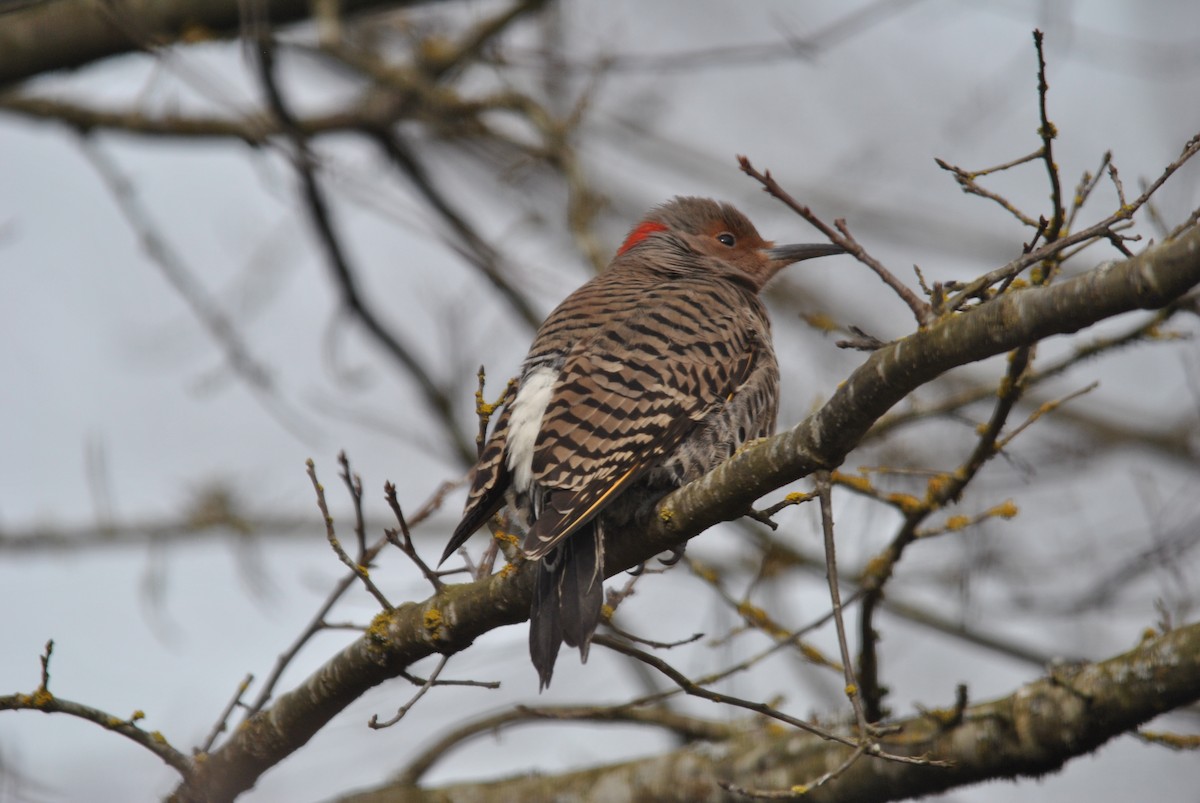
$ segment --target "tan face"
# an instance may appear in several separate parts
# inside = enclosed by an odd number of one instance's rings
[[[689,243],[698,253],[716,258],[733,267],[750,279],[756,287],[762,287],[785,263],[778,263],[765,252],[774,244],[764,240],[751,225],[735,225],[733,221],[719,218],[712,220],[703,226],[701,233],[688,236]]]

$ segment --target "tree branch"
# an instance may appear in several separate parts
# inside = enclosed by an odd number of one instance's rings
[[[1200,623],[1193,623],[1152,639],[1125,654],[1067,673],[1055,673],[1025,685],[1005,698],[968,707],[937,709],[894,723],[898,731],[879,737],[882,750],[950,762],[951,766],[938,767],[873,760],[860,760],[822,786],[807,788],[801,799],[815,803],[846,801],[872,803],[918,797],[990,779],[1043,775],[1162,714],[1200,699]],[[732,794],[718,796],[718,783],[755,786],[770,776],[773,784],[788,792],[844,760],[851,748],[806,734],[778,732],[761,724],[747,727],[718,746],[704,742],[651,758],[563,774],[524,776],[482,784],[477,782],[426,790],[410,786],[392,786],[342,798],[340,803],[364,803],[478,800],[536,800],[554,797],[585,801],[602,799],[605,790],[620,789],[628,799],[673,801],[745,799]]]
[[[179,43],[236,36],[240,31],[245,3],[238,0],[58,0],[28,4],[18,10],[0,13],[0,87],[51,71],[77,68],[111,56]],[[260,0],[256,4],[275,26],[309,19],[313,5],[312,0]],[[400,7],[432,2],[427,0],[338,0],[342,13],[347,14],[378,7]],[[136,35],[131,35],[133,26],[120,24],[121,20],[136,21]]]

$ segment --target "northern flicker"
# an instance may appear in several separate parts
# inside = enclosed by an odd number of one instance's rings
[[[768,280],[789,263],[844,251],[834,244],[776,246],[762,239],[750,221],[732,206],[704,198],[678,197],[649,212],[630,232],[609,266],[565,299],[542,324],[525,359],[514,398],[504,408],[478,460],[463,517],[444,551],[443,561],[506,503],[527,530],[521,547],[527,558],[541,560],[530,616],[530,653],[543,689],[549,684],[561,643],[579,648],[584,662],[602,610],[605,535],[622,532],[664,494],[705,474],[747,441],[773,434],[778,403],[779,373],[766,312],[758,294]]]

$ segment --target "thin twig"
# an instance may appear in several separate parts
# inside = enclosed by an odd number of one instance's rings
[[[509,277],[516,274],[512,267],[506,264],[500,252],[484,239],[467,219],[465,213],[456,208],[431,177],[417,156],[391,125],[372,133],[377,144],[390,161],[441,219],[455,239],[443,238],[444,243],[451,248],[482,274],[516,313],[518,318],[532,331],[540,325],[542,317],[534,308],[532,302]]]
[[[206,753],[210,751],[221,733],[227,730],[228,721],[235,708],[242,704],[241,700],[253,681],[253,674],[247,674],[237,687],[233,695],[217,719],[205,740],[197,749],[197,753]]]
[[[752,701],[709,690],[659,658],[639,649],[619,638],[599,634],[593,637],[593,644],[599,644],[622,654],[636,658],[669,678],[686,694],[719,703],[742,708],[780,721],[829,741],[835,741],[853,748],[857,746],[857,742],[814,724],[791,716],[765,703]]]
[[[345,451],[341,450],[338,454],[337,460],[341,470],[340,474],[351,496],[355,517],[354,530],[358,547],[355,561],[355,565],[366,566],[364,562],[367,549],[366,541],[365,522],[362,503],[363,493],[361,478],[356,474],[351,473],[349,461]]]
[[[844,219],[835,220],[834,227],[830,227],[814,214],[809,207],[799,203],[776,182],[769,170],[762,173],[756,170],[746,156],[737,156],[741,171],[762,184],[765,192],[779,200],[823,233],[832,242],[843,247],[849,253],[872,270],[909,306],[919,325],[926,326],[934,320],[932,308],[877,260],[868,254],[850,233]]]
[[[434,380],[430,371],[418,358],[415,351],[383,323],[361,293],[356,271],[352,266],[333,221],[333,215],[323,187],[317,175],[316,162],[306,137],[282,95],[276,76],[275,43],[269,31],[264,31],[255,46],[259,76],[272,111],[294,147],[293,163],[301,181],[304,201],[339,290],[343,307],[356,318],[376,341],[399,362],[419,386],[427,404],[438,420],[460,459],[471,463],[473,453],[463,432],[456,424],[452,400],[446,391]]]
[[[502,684],[498,681],[484,681],[464,679],[422,678],[407,671],[402,671],[399,676],[417,686],[422,686],[432,681],[435,686],[454,686],[482,688],[492,690],[499,689]]]
[[[1186,142],[1179,156],[1164,168],[1161,174],[1134,200],[1119,207],[1114,213],[1093,225],[1079,231],[1063,236],[1013,260],[1007,264],[991,271],[964,285],[958,293],[946,302],[945,307],[947,311],[957,310],[970,299],[979,297],[983,290],[1012,276],[1018,275],[1030,266],[1046,260],[1072,246],[1106,236],[1114,226],[1130,219],[1171,176],[1184,164],[1200,152],[1200,132]]]
[[[389,481],[384,486],[386,500],[397,520],[399,525],[399,531],[390,528],[384,531],[388,541],[400,549],[418,568],[437,593],[444,585],[440,579],[438,572],[430,568],[418,554],[412,542],[411,535],[408,524],[398,501],[395,485]]]
[[[741,786],[725,781],[717,781],[718,785],[734,794],[753,799],[780,800],[804,798],[813,790],[840,776],[863,756],[867,748],[860,744],[837,766],[812,781],[785,789],[769,790]],[[941,766],[949,766],[944,762],[920,761]]]
[[[324,487],[319,481],[316,475],[314,463],[311,458],[306,461],[306,472],[310,478],[317,498],[317,503],[325,523],[328,542],[341,562],[349,568],[386,611],[392,611],[394,608],[370,578],[368,566],[353,559],[346,553],[337,536],[333,518],[329,511],[325,496]]]
[[[852,705],[858,727],[860,748],[868,744],[870,739],[870,726],[865,716],[858,683],[854,671],[845,628],[836,562],[836,553],[831,496],[830,471],[820,470],[815,473],[814,478],[820,501],[827,578],[837,638],[841,655],[845,685],[844,690]]]
[[[91,136],[83,135],[79,139],[82,152],[99,175],[125,221],[138,238],[142,250],[172,287],[222,351],[230,369],[251,391],[253,395],[270,415],[289,432],[302,440],[310,439],[313,428],[280,394],[271,370],[253,354],[232,319],[204,287],[183,257],[160,232],[149,212],[142,204],[132,183],[123,173],[117,163]]]
[[[1084,172],[1075,190],[1070,210],[1064,227],[1069,231],[1073,228],[1076,217],[1106,172],[1112,160],[1112,150],[1107,150],[1103,155],[1099,166],[1094,174],[1088,171]],[[1125,202],[1122,197],[1121,204]]]
[[[1043,416],[1056,410],[1062,405],[1090,392],[1099,386],[1099,381],[1095,381],[1082,388],[1060,398],[1048,401],[1038,406],[1021,424],[1016,427],[1003,438],[997,441],[995,447],[997,451],[1003,451],[1013,439]]]
[[[1030,227],[1037,227],[1039,223],[1020,210],[1006,198],[992,191],[985,188],[977,182],[976,178],[999,169],[1004,169],[1030,161],[1031,157],[1027,155],[997,168],[993,168],[979,171],[968,171],[960,167],[947,162],[940,158],[935,157],[935,163],[942,169],[952,174],[962,190],[968,194],[972,194],[993,201],[1007,211],[1023,224]],[[1034,158],[1040,157],[1042,152],[1038,151],[1031,155]]]
[[[999,453],[996,444],[1000,434],[1025,387],[1024,378],[1033,353],[1033,347],[1025,346],[1012,351],[1005,377],[1001,380],[996,403],[989,421],[981,428],[975,446],[966,460],[952,472],[930,479],[924,500],[911,498],[910,503],[899,508],[905,515],[902,525],[885,550],[869,562],[869,568],[862,578],[864,593],[859,623],[860,647],[858,678],[867,719],[873,722],[883,718],[883,688],[880,680],[877,647],[874,625],[874,615],[881,603],[885,587],[906,548],[917,538],[919,525],[932,513],[957,500],[985,463]]]
[[[1046,75],[1046,64],[1044,56],[1044,33],[1036,29],[1033,34],[1038,64],[1038,89],[1040,124],[1039,131],[1042,141],[1041,156],[1046,168],[1051,187],[1052,215],[1044,236],[1048,242],[1055,242],[1062,233],[1065,220],[1065,212],[1060,175],[1053,153],[1053,141],[1057,136],[1057,127],[1048,119],[1047,100],[1049,86]]]
[[[409,701],[399,708],[394,717],[384,722],[380,722],[377,715],[373,715],[368,722],[368,727],[375,729],[382,729],[394,725],[402,719],[412,708],[437,682],[438,677],[450,658],[450,655],[442,655],[435,669],[431,672],[429,677]]]
[[[0,695],[0,710],[32,710],[47,713],[60,713],[86,720],[127,738],[149,751],[180,773],[185,781],[190,777],[192,770],[191,760],[187,756],[170,745],[159,731],[143,731],[135,723],[146,716],[139,710],[126,720],[94,707],[55,696],[49,689],[50,674],[49,669],[54,643],[52,639],[47,641],[43,653],[39,656],[40,666],[40,678],[38,688],[31,694]]]
[[[244,718],[249,718],[263,709],[271,699],[275,688],[287,668],[303,648],[319,631],[336,626],[327,622],[327,616],[348,589],[356,582],[359,574],[352,570],[339,580],[302,631],[278,657],[255,700],[246,710]],[[416,526],[440,509],[446,495],[460,484],[453,482],[443,482],[417,512],[408,518],[410,526]],[[365,556],[365,563],[369,564],[390,541],[382,537],[369,547]]]
[[[736,731],[734,725],[684,715],[659,707],[649,709],[626,706],[518,706],[512,709],[469,722],[424,745],[420,753],[410,761],[398,775],[396,781],[398,786],[414,786],[439,761],[447,757],[454,748],[477,736],[497,732],[510,726],[534,722],[556,723],[565,720],[585,722],[607,722],[641,724],[663,728],[688,740],[721,741],[729,738]]]

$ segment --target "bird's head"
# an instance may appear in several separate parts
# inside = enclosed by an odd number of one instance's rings
[[[843,253],[845,249],[831,244],[803,244],[777,245],[763,239],[746,216],[730,205],[705,198],[691,197],[676,197],[651,211],[629,234],[617,254],[641,257],[642,263],[673,273],[686,273],[715,268],[731,277],[745,281],[759,291],[781,268],[795,262],[815,257]]]

